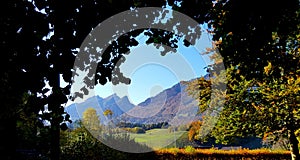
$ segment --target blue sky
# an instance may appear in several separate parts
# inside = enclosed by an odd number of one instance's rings
[[[99,85],[95,88],[95,94],[104,98],[115,93],[121,97],[128,96],[130,101],[134,104],[138,104],[148,98],[157,94],[163,90],[171,87],[180,81],[184,80],[185,81],[202,76],[207,72],[203,69],[207,64],[211,63],[207,55],[205,56],[200,54],[208,47],[211,47],[211,38],[208,34],[204,32],[194,46],[186,47],[180,43],[177,53],[169,53],[162,57],[159,52],[163,50],[163,46],[157,49],[151,44],[147,45],[143,42],[148,38],[144,36],[136,37],[140,43],[139,45],[131,49],[130,54],[126,57],[126,61],[121,66],[121,72],[127,77],[131,78],[131,85],[126,85],[122,84],[113,86],[110,82],[103,86]]]
[[[202,53],[206,51],[206,48],[211,48],[212,46],[211,36],[205,31],[205,27],[202,26],[202,34],[200,39],[196,40],[196,44],[192,46],[186,47],[181,43],[178,44],[178,49],[176,53],[168,53],[164,56],[159,55],[164,48],[163,47],[157,48],[151,44],[145,44],[147,37],[142,34],[135,38],[139,41],[139,45],[132,48],[130,48],[130,53],[126,56],[126,60],[120,67],[122,73],[131,79],[131,85],[120,84],[115,86],[109,82],[103,86],[101,85],[96,85],[93,92],[82,99],[76,99],[75,103],[79,103],[91,96],[98,95],[103,98],[105,98],[113,94],[116,94],[121,97],[128,96],[129,100],[134,104],[138,104],[150,97],[154,96],[163,90],[171,87],[181,81],[187,81],[206,74],[204,67],[212,63],[209,58],[209,55],[203,55]],[[70,101],[65,105],[67,106],[74,102]],[[61,86],[65,86],[65,83],[61,81]]]

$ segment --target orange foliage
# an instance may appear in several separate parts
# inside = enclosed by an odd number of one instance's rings
[[[195,138],[196,140],[199,133],[200,128],[202,124],[202,122],[198,120],[199,121],[196,121],[192,122],[189,128],[188,137],[190,141],[194,140]]]
[[[258,159],[290,159],[290,151],[277,150],[261,149],[250,150],[248,149],[226,150],[210,149],[196,149],[192,152],[186,150],[186,149],[171,148],[169,149],[163,149],[156,151],[156,153],[159,157],[163,159],[167,157],[168,157],[168,159],[202,159],[202,158],[207,159],[220,159],[218,158],[225,159],[243,159],[247,160]]]

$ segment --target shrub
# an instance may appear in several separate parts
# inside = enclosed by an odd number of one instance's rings
[[[103,159],[108,160],[120,160],[143,159],[144,155],[154,160],[154,153],[136,154],[124,152],[119,151],[118,147],[122,148],[127,147],[131,147],[132,150],[137,152],[140,151],[150,151],[151,149],[146,146],[137,143],[133,140],[126,134],[122,135],[114,135],[108,134],[105,138],[100,141],[90,134],[88,130],[83,127],[76,129],[69,133],[68,138],[65,140],[66,142],[62,144],[61,149],[62,153],[61,154],[62,159],[71,160],[99,160]],[[115,149],[108,147],[117,144],[118,144]]]
[[[218,159],[225,160],[237,159],[252,160],[262,160],[260,159],[269,160],[279,159],[282,160],[289,160],[290,158],[290,152],[288,151],[280,150],[276,150],[272,151],[267,149],[261,149],[251,150],[247,149],[229,150],[207,149],[195,149],[191,146],[188,146],[184,149],[173,149],[175,148],[168,149],[164,149],[156,151],[157,157],[157,159],[161,159],[162,160],[166,159],[173,160],[181,159],[179,160],[189,159],[194,160],[192,159],[198,160],[205,159],[220,160]]]
[[[133,131],[133,133],[141,134],[145,133],[145,130],[143,128],[139,127],[136,127],[132,129]]]
[[[195,153],[196,149],[194,147],[190,146],[186,146],[184,150],[185,152],[186,153],[191,154]]]
[[[133,128],[121,128],[124,130],[129,132],[138,134],[142,134],[146,133],[144,129],[140,127],[135,127]]]

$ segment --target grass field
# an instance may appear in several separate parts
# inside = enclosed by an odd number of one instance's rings
[[[181,131],[171,132],[170,133],[168,129],[151,129],[153,130],[149,130],[144,134],[130,134],[131,138],[132,138],[137,142],[143,144],[145,144],[150,147],[154,149],[158,149],[163,148],[174,142],[175,139],[179,138],[182,134],[186,132],[187,131]]]

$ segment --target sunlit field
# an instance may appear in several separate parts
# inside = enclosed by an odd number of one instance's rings
[[[151,129],[153,130],[149,130],[144,134],[130,134],[133,139],[137,142],[143,144],[145,144],[150,147],[154,149],[164,148],[165,147],[174,142],[174,139],[176,139],[182,135],[184,133],[188,131],[175,131],[175,134],[172,130],[171,132],[167,129]]]

